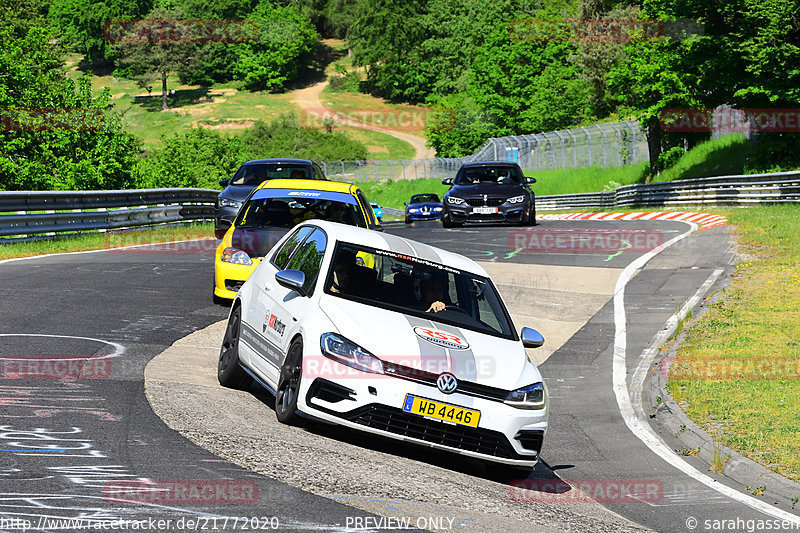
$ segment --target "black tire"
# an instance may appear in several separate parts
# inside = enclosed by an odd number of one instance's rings
[[[243,390],[248,388],[254,379],[242,369],[239,363],[239,356],[238,352],[239,340],[239,336],[241,328],[241,307],[237,305],[233,310],[230,317],[220,351],[218,366],[218,380],[221,385],[225,387]]]
[[[289,348],[287,355],[281,368],[275,400],[275,410],[278,421],[285,424],[297,425],[301,420],[297,408],[297,403],[302,376],[302,340],[298,338],[293,341]]]
[[[442,226],[445,228],[449,228],[460,227],[462,224],[453,223],[450,219],[449,215],[445,213],[442,217]]]
[[[409,217],[405,217],[405,221],[404,219],[405,224],[410,224],[411,222],[410,218]]]
[[[529,225],[531,226],[535,226],[537,225],[536,218],[535,204],[532,204],[531,209]]]

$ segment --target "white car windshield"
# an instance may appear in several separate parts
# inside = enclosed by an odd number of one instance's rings
[[[492,283],[488,278],[455,269],[438,263],[390,251],[371,248],[340,242],[336,247],[325,284],[325,293],[335,296],[500,337],[517,340],[509,317]]]

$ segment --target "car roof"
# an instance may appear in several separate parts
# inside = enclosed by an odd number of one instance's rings
[[[328,234],[328,238],[336,240],[394,252],[437,263],[456,269],[487,277],[486,271],[474,261],[464,256],[419,242],[383,232],[327,221],[314,220],[308,222],[319,227]]]
[[[271,179],[260,184],[256,189],[291,189],[314,190],[355,194],[358,189],[355,185],[348,183],[320,180],[298,179]]]
[[[261,163],[296,163],[313,164],[310,160],[305,159],[291,158],[267,158],[265,159],[260,159],[252,160],[245,162],[242,166]]]
[[[506,161],[484,161],[480,162],[470,162],[462,164],[461,168],[467,167],[490,166],[510,166],[519,167],[518,163]]]

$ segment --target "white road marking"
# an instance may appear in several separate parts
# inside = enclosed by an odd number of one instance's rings
[[[120,344],[100,339],[80,336],[59,335],[45,334],[23,333],[7,333],[3,334],[0,334],[0,337],[33,337],[60,338],[86,340],[108,345],[114,347],[114,351],[112,354],[102,357],[119,357],[125,354],[126,348]]]
[[[777,508],[720,483],[695,468],[675,454],[652,429],[645,419],[639,417],[633,406],[626,382],[626,352],[627,346],[626,315],[624,305],[624,292],[626,286],[636,272],[660,252],[697,231],[698,227],[695,223],[683,222],[690,225],[690,230],[670,240],[638,258],[624,269],[617,282],[614,295],[614,309],[615,337],[612,372],[613,389],[623,418],[630,431],[648,447],[655,454],[688,476],[729,498],[776,519],[785,520],[800,526],[800,517]],[[639,361],[636,373],[644,365],[646,371],[646,358]]]

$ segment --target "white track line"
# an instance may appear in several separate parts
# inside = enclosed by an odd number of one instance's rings
[[[646,420],[638,416],[632,404],[626,381],[626,351],[627,347],[626,314],[624,306],[624,289],[635,273],[660,252],[697,231],[698,227],[695,223],[683,222],[691,226],[690,230],[672,239],[638,258],[624,269],[617,282],[614,295],[614,308],[615,338],[612,373],[613,388],[621,414],[630,431],[648,447],[651,451],[688,476],[729,498],[776,519],[785,520],[800,526],[800,517],[779,509],[718,482],[709,476],[701,472],[679,457],[652,429]],[[641,359],[634,375],[639,372],[646,359]]]
[[[118,357],[122,356],[126,353],[126,349],[123,345],[113,342],[95,338],[78,336],[43,334],[31,333],[2,333],[0,337],[34,337],[57,338],[64,338],[71,339],[86,340],[108,345],[114,347],[114,353],[107,356],[101,356],[104,357]],[[13,359],[12,355],[9,359]]]
[[[177,241],[157,242],[108,248],[90,250],[86,250],[70,252],[57,252],[53,253],[12,258],[0,260],[0,264],[37,259],[66,255],[75,255],[114,251],[156,246],[168,244],[176,244],[194,242],[198,241],[211,240],[211,237],[205,238],[188,239]]]

